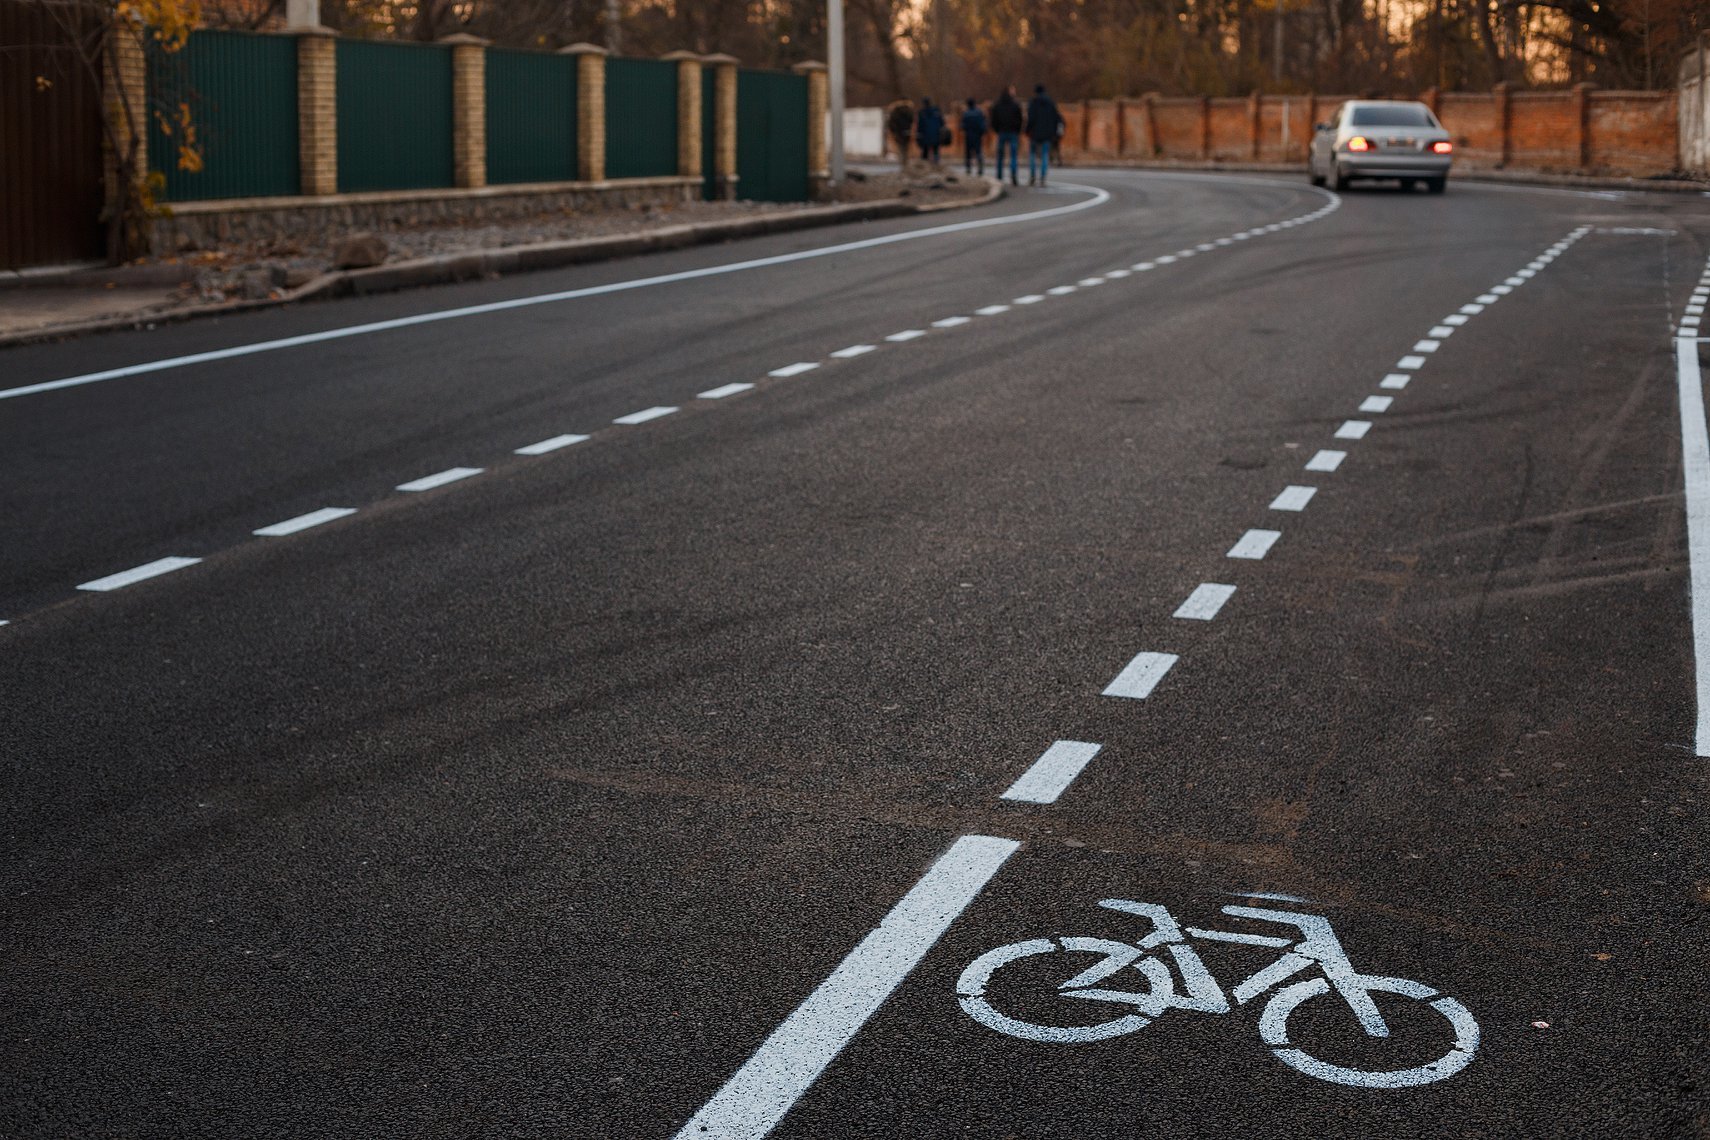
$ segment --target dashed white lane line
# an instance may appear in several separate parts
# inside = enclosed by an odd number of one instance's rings
[[[856,344],[831,352],[831,357],[838,359],[849,359],[861,356],[876,350],[876,346],[869,344]]]
[[[915,329],[909,329],[888,335],[884,338],[887,342],[898,343],[906,342],[927,335],[925,330]]]
[[[1128,269],[1114,269],[1106,272],[1105,277],[1109,279],[1122,279],[1131,275],[1132,271]]]
[[[1514,287],[1504,284],[1500,284],[1492,287],[1489,291],[1489,294],[1500,297],[1512,293]]]
[[[1177,655],[1146,651],[1136,655],[1101,693],[1105,696],[1145,700],[1179,659]]]
[[[1710,756],[1710,432],[1707,427],[1697,341],[1683,337],[1676,340],[1678,398],[1682,431],[1682,451],[1689,560],[1689,590],[1694,646],[1697,716],[1695,752],[1699,757]]]
[[[1452,335],[1455,331],[1455,327],[1448,324],[1442,324],[1433,327],[1426,336],[1440,340],[1445,339]]]
[[[1462,306],[1459,311],[1462,315],[1473,316],[1482,313],[1486,307],[1486,304],[1476,303],[1469,303]]]
[[[1100,750],[1100,744],[1077,741],[1057,740],[999,798],[1007,800],[1043,804],[1054,803]]]
[[[899,902],[676,1135],[676,1140],[757,1140],[769,1133],[987,884],[1020,844],[1005,838],[973,835],[960,837]]]
[[[1050,288],[1046,291],[1049,296],[1063,296],[1071,294],[1078,290],[1075,286],[1070,286],[1065,285]]]
[[[1426,362],[1426,357],[1418,355],[1408,355],[1401,358],[1397,363],[1396,367],[1400,369],[1409,370],[1416,370],[1422,368]]]
[[[1416,353],[1435,353],[1440,347],[1440,342],[1433,339],[1423,339],[1415,343],[1412,351]]]
[[[1323,472],[1327,473],[1336,471],[1348,455],[1345,451],[1325,449],[1320,449],[1304,466],[1305,470],[1313,472]]]
[[[680,409],[669,406],[656,406],[622,416],[613,420],[613,424],[624,425],[636,425],[644,423],[676,413]]]
[[[1304,510],[1316,493],[1316,487],[1296,485],[1289,485],[1270,503],[1269,509],[1273,510],[1299,512]]]
[[[1480,295],[1476,298],[1476,302],[1482,306],[1487,306],[1494,303],[1500,299],[1498,295],[1494,293],[1485,293]]]
[[[589,436],[581,434],[562,434],[527,446],[515,449],[514,454],[533,456],[541,455],[588,440]]]
[[[1183,602],[1173,614],[1176,619],[1207,621],[1213,620],[1224,605],[1237,590],[1233,585],[1210,583],[1201,583]]]
[[[1466,325],[1471,318],[1466,314],[1457,312],[1443,318],[1443,325],[1457,327]]]
[[[1046,299],[1043,294],[1028,294],[1014,299],[1012,304],[1019,305],[1030,305],[1038,303]]]
[[[1381,396],[1373,396],[1366,397],[1357,410],[1366,413],[1384,413],[1393,405],[1393,397]]]
[[[162,558],[134,568],[78,585],[77,590],[96,592],[109,592],[199,563],[202,559],[175,556]]]
[[[790,364],[768,372],[768,376],[776,378],[789,378],[820,368],[820,363],[816,361],[803,361]]]
[[[284,537],[357,513],[355,508],[330,508],[324,508],[255,530],[254,535],[264,537]]]
[[[1348,420],[1338,427],[1334,434],[1334,438],[1341,439],[1356,440],[1363,439],[1372,427],[1371,421],[1353,420]]]
[[[1503,284],[1510,288],[1514,288],[1524,284],[1527,278],[1517,275],[1506,278]]]
[[[1143,261],[1132,265],[1131,268],[1133,272],[1143,272],[1151,270],[1155,268],[1155,263],[1151,261]]]
[[[1011,306],[1004,304],[994,304],[975,309],[974,314],[982,317],[998,315],[1007,312],[1011,311]]]
[[[1173,263],[1179,258],[1175,255],[1164,255],[1155,259],[1155,263],[1159,265],[1165,265]]]
[[[724,399],[742,392],[751,390],[756,386],[752,383],[744,382],[733,382],[698,393],[697,399],[716,400]]]
[[[1380,387],[1387,389],[1402,389],[1406,388],[1411,378],[1407,373],[1392,373],[1385,376],[1380,382]]]
[[[484,468],[454,467],[398,485],[395,490],[410,492],[422,492],[483,473]]]
[[[1094,276],[1081,279],[1077,283],[1078,286],[1084,288],[1096,287],[1105,283],[1105,278],[1101,276]]]
[[[1227,553],[1226,557],[1236,559],[1262,560],[1281,536],[1281,531],[1264,529],[1249,529]]]

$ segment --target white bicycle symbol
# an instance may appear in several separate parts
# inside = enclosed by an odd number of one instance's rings
[[[1265,1005],[1259,1024],[1259,1036],[1279,1060],[1305,1074],[1335,1083],[1370,1088],[1403,1088],[1443,1080],[1468,1066],[1479,1043],[1479,1027],[1464,1004],[1414,980],[1356,973],[1326,917],[1242,906],[1223,906],[1226,915],[1296,927],[1301,938],[1180,927],[1163,905],[1108,898],[1098,905],[1151,920],[1154,931],[1133,944],[1099,937],[1039,938],[998,947],[977,958],[962,972],[957,989],[963,1009],[978,1022],[1002,1033],[1032,1041],[1067,1044],[1101,1041],[1137,1031],[1171,1008],[1219,1014],[1231,1012],[1230,1002],[1187,939],[1283,949],[1285,954],[1234,987],[1235,1004],[1244,1004],[1280,985]],[[1451,1049],[1439,1059],[1416,1067],[1392,1071],[1369,1071],[1338,1066],[1315,1058],[1289,1043],[1288,1018],[1303,1003],[1333,990],[1344,999],[1369,1037],[1386,1039],[1390,1031],[1371,995],[1378,991],[1425,1002],[1450,1022],[1455,1036]],[[997,1010],[986,997],[988,983],[1000,969],[1018,960],[1061,950],[1101,954],[1102,960],[1056,987],[1059,997],[1120,1004],[1137,1010],[1096,1025],[1067,1027],[1042,1025],[1012,1018]],[[1102,988],[1100,984],[1131,967],[1149,981],[1147,992]],[[1180,993],[1163,955],[1148,953],[1163,948],[1181,973],[1186,993]],[[1281,986],[1289,978],[1316,965],[1323,975]]]

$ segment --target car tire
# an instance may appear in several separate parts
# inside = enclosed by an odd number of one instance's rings
[[[1437,177],[1426,180],[1426,187],[1429,193],[1436,194],[1440,194],[1444,192],[1446,188],[1446,177]]]
[[[1347,177],[1339,166],[1332,166],[1331,188],[1338,193],[1345,191],[1348,187],[1349,181]]]
[[[1320,175],[1309,164],[1309,181],[1312,186],[1317,187],[1324,187],[1326,179]]]

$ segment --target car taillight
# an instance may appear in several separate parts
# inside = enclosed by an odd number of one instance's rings
[[[1448,154],[1452,152],[1453,148],[1452,142],[1445,140],[1441,140],[1433,143],[1430,150],[1437,154]]]
[[[1372,143],[1362,136],[1354,136],[1348,140],[1347,149],[1352,152],[1364,152],[1372,149]]]

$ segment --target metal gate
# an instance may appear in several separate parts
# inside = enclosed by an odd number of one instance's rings
[[[802,201],[808,198],[808,81],[804,75],[746,69],[738,71],[737,152],[738,193],[741,198],[759,201]]]
[[[99,86],[59,22],[39,5],[12,0],[0,0],[0,131],[0,268],[15,268],[99,259],[105,250],[100,217],[104,202],[101,103]],[[98,43],[99,26],[86,22],[73,33]],[[65,6],[66,19],[78,9]]]

